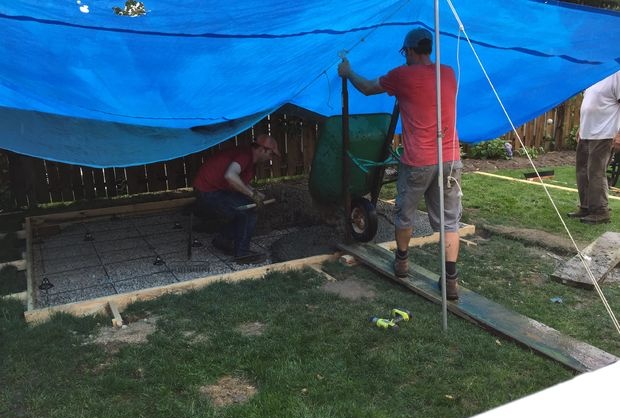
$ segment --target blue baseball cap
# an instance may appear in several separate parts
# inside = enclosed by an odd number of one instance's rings
[[[431,32],[423,28],[417,28],[408,32],[404,40],[402,48],[413,48],[418,47],[419,41],[426,39],[432,41],[433,38]]]

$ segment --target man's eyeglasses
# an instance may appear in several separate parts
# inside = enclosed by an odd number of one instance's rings
[[[401,48],[399,52],[400,52],[400,54],[404,57],[406,57],[407,53],[407,49],[403,47],[404,48]]]

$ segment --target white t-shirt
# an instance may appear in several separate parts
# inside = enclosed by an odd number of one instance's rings
[[[613,138],[620,130],[620,70],[614,74],[597,83],[585,90],[580,112],[580,138],[597,140]]]

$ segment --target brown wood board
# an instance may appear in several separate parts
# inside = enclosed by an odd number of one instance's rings
[[[187,187],[185,169],[183,158],[178,158],[166,162],[166,167],[168,182],[168,187],[171,191],[179,188],[183,188]],[[191,181],[188,185],[191,186]]]
[[[508,309],[461,286],[459,287],[459,302],[448,302],[448,310],[454,314],[516,341],[579,372],[592,371],[616,362],[618,357],[585,343],[562,334],[558,331],[534,320]],[[356,257],[363,263],[379,273],[388,277],[405,286],[416,293],[435,303],[441,303],[441,295],[437,286],[438,275],[414,264],[410,264],[409,276],[405,278],[397,278],[393,273],[392,265],[394,254],[374,244],[338,244],[340,249]]]
[[[607,231],[581,251],[584,257],[589,269],[597,283],[602,282],[610,271],[620,262],[620,233]],[[554,280],[564,284],[580,287],[592,290],[594,286],[579,255],[576,255],[569,260],[556,268],[550,277]]]

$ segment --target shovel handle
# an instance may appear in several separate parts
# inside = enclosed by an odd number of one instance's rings
[[[257,204],[255,203],[250,203],[252,204],[243,205],[236,208],[236,210],[244,210],[251,209],[257,207]],[[265,200],[263,203],[265,205],[273,203],[276,201],[273,197],[272,199]]]

